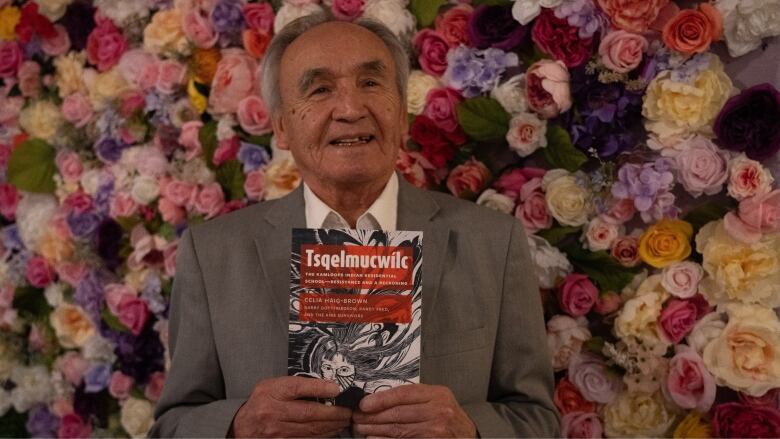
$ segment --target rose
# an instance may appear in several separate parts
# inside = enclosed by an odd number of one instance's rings
[[[621,234],[621,227],[618,226],[605,220],[603,216],[599,216],[592,219],[585,227],[583,234],[584,241],[587,248],[592,251],[608,250]]]
[[[780,117],[780,93],[772,84],[764,83],[750,87],[726,101],[714,122],[714,130],[718,144],[730,150],[744,152],[748,158],[759,161],[771,158],[780,150],[780,125],[776,124]]]
[[[712,57],[708,68],[701,71],[694,79],[692,83],[678,82],[672,79],[672,70],[661,71],[652,81],[646,90],[644,98],[642,115],[646,117],[645,124],[646,129],[662,139],[685,133],[698,132],[709,135],[714,120],[729,97],[732,89],[732,81],[723,70],[723,66],[717,57]]]
[[[510,148],[514,151],[521,157],[526,157],[539,149],[547,146],[546,131],[546,121],[540,119],[532,113],[519,113],[510,120],[509,128],[506,135],[506,139]]]
[[[739,400],[743,403],[747,405],[754,406],[777,406],[780,402],[780,388],[776,388],[768,391],[763,396],[757,397],[752,396],[741,393],[738,394]]]
[[[556,294],[560,305],[563,311],[572,316],[577,317],[587,314],[593,306],[597,298],[598,290],[585,274],[574,273],[567,276]]]
[[[526,183],[532,179],[537,177],[540,179],[545,175],[546,171],[540,168],[524,167],[526,168],[514,168],[501,174],[498,179],[494,182],[493,186],[502,193],[519,201],[521,190]]]
[[[544,193],[539,190],[527,190],[525,189],[534,188],[539,189],[541,184],[541,178],[534,178],[526,184],[521,192],[521,199],[513,215],[521,220],[527,233],[535,233],[541,230],[549,229],[552,225],[552,217],[548,211],[547,204]]]
[[[34,61],[24,61],[20,66],[18,70],[18,78],[20,91],[24,97],[33,98],[37,97],[39,95],[41,88],[41,82],[40,65]]]
[[[206,49],[213,47],[218,40],[219,34],[214,30],[213,25],[208,16],[198,9],[193,9],[185,13],[181,24],[183,32],[186,36],[196,47]]]
[[[19,195],[17,189],[13,185],[5,183],[0,183],[0,213],[7,219],[11,221],[15,220],[15,215],[19,200]]]
[[[707,138],[698,135],[684,142],[684,149],[675,156],[675,163],[678,177],[687,191],[696,198],[703,193],[709,195],[714,195],[720,192],[728,176],[728,154],[718,148]]]
[[[780,386],[780,321],[773,310],[758,306],[733,303],[725,307],[729,315],[729,320],[722,332],[705,347],[702,357],[707,368],[714,376],[717,383],[753,396],[761,396],[771,389]]]
[[[613,243],[610,253],[621,265],[631,268],[639,264],[641,261],[638,250],[639,244],[639,239],[633,236],[623,236],[616,239]]]
[[[553,401],[562,416],[574,412],[594,412],[596,408],[596,404],[585,399],[575,385],[571,383],[568,379],[564,377],[557,382],[553,396]]]
[[[171,60],[164,60],[158,64],[158,70],[159,74],[155,86],[160,93],[167,95],[172,95],[184,80],[186,72],[186,68],[178,62]]]
[[[612,291],[606,291],[605,293],[600,293],[595,304],[592,310],[601,315],[606,315],[610,314],[615,311],[619,308],[621,304],[621,300],[620,296],[616,293]]]
[[[273,6],[269,3],[251,3],[243,6],[242,10],[246,24],[248,28],[261,31],[267,33],[271,33],[273,30],[274,16]]]
[[[621,394],[604,408],[604,432],[607,437],[660,437],[670,428],[675,419],[674,413],[665,405],[663,400],[658,393],[652,394],[641,392],[626,392]]]
[[[484,189],[490,178],[490,172],[485,164],[472,157],[464,163],[457,166],[452,170],[447,179],[446,185],[449,191],[458,198],[465,198],[469,199],[476,198],[479,193]]]
[[[438,78],[442,76],[447,68],[447,53],[449,49],[449,45],[442,35],[435,31],[427,28],[417,33],[414,38],[413,43],[415,50],[418,54],[418,60],[423,71]]]
[[[562,417],[561,423],[561,432],[564,438],[601,438],[603,434],[603,428],[598,416],[596,413],[588,412],[570,412]]]
[[[251,95],[244,98],[239,102],[237,110],[237,117],[240,124],[243,129],[250,134],[257,135],[262,135],[270,132],[271,126],[271,118],[268,110],[261,98],[255,95]]]
[[[698,3],[698,9],[688,9],[680,11],[665,24],[662,29],[662,39],[666,46],[685,55],[689,55],[706,52],[712,43],[720,40],[723,29],[723,18],[715,7],[706,3]]]
[[[130,194],[135,202],[142,206],[147,205],[156,199],[159,195],[159,185],[157,179],[153,177],[144,175],[140,175],[133,180],[133,185],[131,189]]]
[[[430,89],[426,97],[426,103],[422,115],[426,116],[431,119],[434,123],[446,133],[449,140],[455,143],[463,143],[465,140],[465,135],[459,125],[457,117],[456,107],[464,99],[457,90],[446,87]]]
[[[669,2],[669,0],[598,0],[598,3],[601,8],[609,17],[614,27],[638,33],[643,33],[647,31],[652,23],[658,18],[660,12]]]
[[[153,402],[157,402],[161,395],[166,378],[166,374],[163,372],[155,372],[152,373],[146,386],[144,390],[144,396],[149,400]]]
[[[735,58],[741,56],[760,47],[764,38],[780,34],[780,23],[776,18],[780,10],[780,2],[774,1],[755,1],[748,3],[721,0],[716,2],[714,6],[720,11],[724,19],[724,35],[730,55]]]
[[[115,102],[117,98],[124,95],[128,92],[132,91],[132,87],[126,81],[117,68],[100,73],[90,82],[88,87],[89,97],[93,107],[97,111],[102,111],[106,109]]]
[[[648,42],[642,35],[621,30],[613,30],[604,37],[601,42],[598,50],[599,56],[603,64],[609,69],[619,73],[627,73],[638,67],[642,60],[643,54],[648,48]]]
[[[62,24],[56,24],[54,27],[55,33],[53,37],[40,39],[41,48],[45,54],[51,57],[57,57],[65,54],[71,49],[71,41],[67,29]]]
[[[18,68],[20,67],[24,59],[24,55],[18,42],[14,41],[0,41],[0,78],[11,78],[16,76]]]
[[[92,120],[93,112],[90,102],[86,96],[81,92],[77,92],[68,96],[63,100],[62,109],[62,114],[65,120],[75,125],[75,127],[80,128],[84,127]]]
[[[469,23],[473,10],[473,6],[466,4],[459,4],[436,16],[434,28],[448,43],[452,47],[456,47],[462,44],[468,46],[472,46],[469,35]]]
[[[96,65],[99,71],[103,72],[109,69],[118,63],[123,54],[128,48],[128,43],[120,29],[116,27],[112,21],[108,19],[104,19],[99,21],[97,26],[91,32],[87,40],[87,60],[92,64]]]
[[[270,33],[265,32],[254,29],[247,29],[242,32],[242,40],[244,48],[250,55],[256,59],[262,59],[270,43],[272,37]]]
[[[672,299],[666,303],[659,316],[659,324],[664,334],[668,340],[675,344],[679,343],[692,329],[696,322],[698,312],[696,306],[691,302],[686,300]]]
[[[130,397],[123,403],[120,413],[120,423],[127,433],[134,439],[146,437],[154,422],[153,413],[153,405],[146,400]]]
[[[144,45],[144,49],[154,54],[173,53],[185,54],[188,50],[188,40],[182,28],[182,15],[180,10],[176,8],[171,8],[158,11],[153,15],[151,20],[144,29],[143,35]]]
[[[181,225],[185,220],[187,215],[184,209],[166,197],[161,197],[158,201],[158,209],[163,220],[174,225]]]
[[[548,119],[556,117],[561,113],[570,110],[572,103],[570,89],[570,75],[565,65],[561,61],[541,60],[531,65],[526,73],[526,90],[529,107],[543,118]]]
[[[739,201],[753,196],[766,194],[771,190],[774,179],[771,173],[758,162],[747,158],[743,153],[729,161],[728,194]]]
[[[622,383],[619,377],[609,370],[608,366],[598,357],[591,354],[580,353],[572,357],[569,365],[568,374],[568,378],[578,389],[585,398],[589,401],[605,404],[614,400],[620,392],[622,387]]]
[[[708,345],[710,341],[718,337],[725,327],[725,323],[721,318],[720,313],[712,312],[701,317],[687,337],[686,341],[690,347],[694,349],[699,355],[703,354],[704,348]]]
[[[666,396],[681,408],[686,409],[694,409],[702,413],[707,413],[715,400],[716,386],[714,379],[707,370],[700,356],[690,347],[683,345],[676,345],[676,355],[669,361],[669,371],[662,388]]]
[[[546,172],[542,182],[542,187],[545,192],[545,197],[548,209],[553,217],[560,223],[564,225],[577,227],[585,224],[588,220],[588,215],[591,193],[578,181],[576,176],[559,169]]]
[[[663,275],[661,283],[665,290],[676,297],[683,298],[689,298],[694,296],[698,290],[698,285],[704,274],[702,267],[697,263],[690,261],[684,261],[669,265],[663,269]]]
[[[52,311],[49,319],[61,346],[68,348],[81,348],[91,336],[95,334],[95,328],[91,321],[82,308],[78,306],[65,303],[62,303]]]
[[[145,301],[134,296],[130,295],[123,295],[117,307],[117,317],[122,324],[129,329],[131,333],[137,336],[143,331],[149,316],[149,312],[148,307]]]
[[[454,157],[455,149],[450,145],[445,132],[435,124],[433,120],[423,114],[416,117],[412,123],[410,132],[410,136],[414,141],[422,146],[421,154],[435,166],[439,168],[445,167],[447,163]]]
[[[737,402],[730,402],[719,405],[714,409],[712,423],[714,436],[721,438],[762,437],[767,438],[780,437],[780,413],[776,407],[758,407],[741,404]]]
[[[680,220],[663,219],[648,228],[640,239],[638,251],[641,258],[647,264],[657,268],[663,268],[675,262],[681,261],[685,259],[690,255],[691,251],[690,241],[693,234],[693,229],[690,223]]]
[[[124,400],[128,398],[134,384],[134,379],[131,377],[122,373],[123,372],[117,370],[112,373],[108,390],[112,397],[120,400]]]
[[[756,243],[761,240],[762,235],[780,231],[780,190],[775,190],[769,193],[742,200],[739,205],[738,213],[729,212],[724,219],[724,227],[734,238],[749,244]]]
[[[90,366],[89,362],[79,353],[74,351],[68,351],[55,361],[55,368],[60,371],[66,380],[75,387],[79,386],[83,380],[84,375]]]
[[[244,188],[247,198],[258,201],[262,199],[264,194],[265,176],[264,169],[260,168],[247,173],[244,184]]]
[[[468,32],[470,40],[474,46],[480,49],[485,49],[490,47],[508,51],[518,46],[522,41],[526,34],[527,30],[525,26],[520,25],[512,18],[512,8],[509,6],[496,5],[492,6],[486,5],[480,5],[474,9],[468,22]]]
[[[331,10],[334,16],[339,19],[351,21],[359,17],[362,13],[364,4],[364,0],[332,0],[331,6]]]
[[[559,371],[567,368],[572,356],[578,354],[581,350],[582,344],[590,338],[591,334],[587,327],[587,321],[583,316],[576,320],[570,317],[563,315],[556,315],[551,318],[547,325],[547,342],[552,358],[553,369]]]
[[[515,204],[514,200],[507,196],[499,193],[493,189],[487,189],[480,194],[476,201],[476,204],[504,213],[509,214],[514,210]]]
[[[133,216],[137,211],[139,206],[132,198],[129,194],[121,193],[117,193],[112,199],[110,205],[110,216],[113,218]]]
[[[66,413],[61,419],[57,432],[58,438],[89,438],[92,433],[92,427],[90,423],[86,422],[75,412]]]
[[[194,205],[194,209],[198,212],[205,215],[207,219],[211,218],[218,214],[225,202],[223,192],[219,183],[210,183],[212,184],[205,185],[199,192],[195,198]]]
[[[26,278],[32,287],[43,288],[45,287],[55,280],[56,274],[53,267],[47,262],[45,258],[36,255],[28,260],[25,272]]]
[[[439,85],[438,79],[419,70],[413,70],[410,74],[408,82],[407,97],[407,111],[412,114],[419,115],[425,106],[428,93]]]
[[[218,64],[216,73],[212,81],[209,99],[210,111],[219,114],[236,112],[239,102],[245,97],[251,95],[254,88],[254,80],[256,65],[254,59],[241,49],[230,48],[222,51],[222,58]]]
[[[556,60],[562,61],[569,69],[585,63],[590,55],[593,41],[592,37],[586,38],[579,37],[579,27],[570,25],[566,19],[557,17],[551,9],[544,9],[535,22],[531,34],[533,42],[544,52],[551,55]]]

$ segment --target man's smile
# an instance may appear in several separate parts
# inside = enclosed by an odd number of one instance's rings
[[[374,139],[374,135],[361,135],[357,136],[351,135],[353,136],[344,136],[336,138],[328,143],[335,146],[345,147],[356,146],[366,144]]]

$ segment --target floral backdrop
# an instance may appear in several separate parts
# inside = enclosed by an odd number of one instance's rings
[[[517,217],[525,226],[538,273],[556,379],[555,402],[562,414],[562,433],[569,437],[780,437],[780,318],[780,201],[778,153],[780,146],[780,92],[771,84],[749,84],[741,90],[734,86],[713,46],[735,58],[761,47],[763,39],[780,34],[780,0],[724,0],[678,3],[668,0],[471,0],[350,0],[250,2],[242,0],[0,0],[0,420],[0,436],[143,436],[151,426],[153,409],[166,379],[167,316],[178,238],[187,226],[290,192],[301,180],[290,157],[274,149],[267,109],[258,92],[259,65],[273,33],[295,18],[325,8],[344,21],[366,16],[383,22],[409,46],[413,64],[407,100],[411,128],[397,170],[416,186],[447,192]]]

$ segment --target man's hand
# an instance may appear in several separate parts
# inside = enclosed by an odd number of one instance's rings
[[[235,437],[334,437],[343,429],[349,426],[352,412],[345,407],[328,406],[317,402],[298,400],[300,398],[332,398],[338,395],[339,387],[336,383],[318,379],[292,376],[274,378],[258,381],[249,399],[238,411],[233,421],[232,428]]]
[[[400,386],[389,390],[381,391],[365,397],[360,404],[360,411],[353,414],[353,432],[360,435],[390,437],[476,437],[476,426],[457,402],[450,389],[444,386],[417,384]]]

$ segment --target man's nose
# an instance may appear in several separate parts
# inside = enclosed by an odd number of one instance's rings
[[[354,88],[342,88],[337,95],[334,103],[333,114],[333,119],[342,122],[354,122],[366,116],[367,110],[363,96]]]

